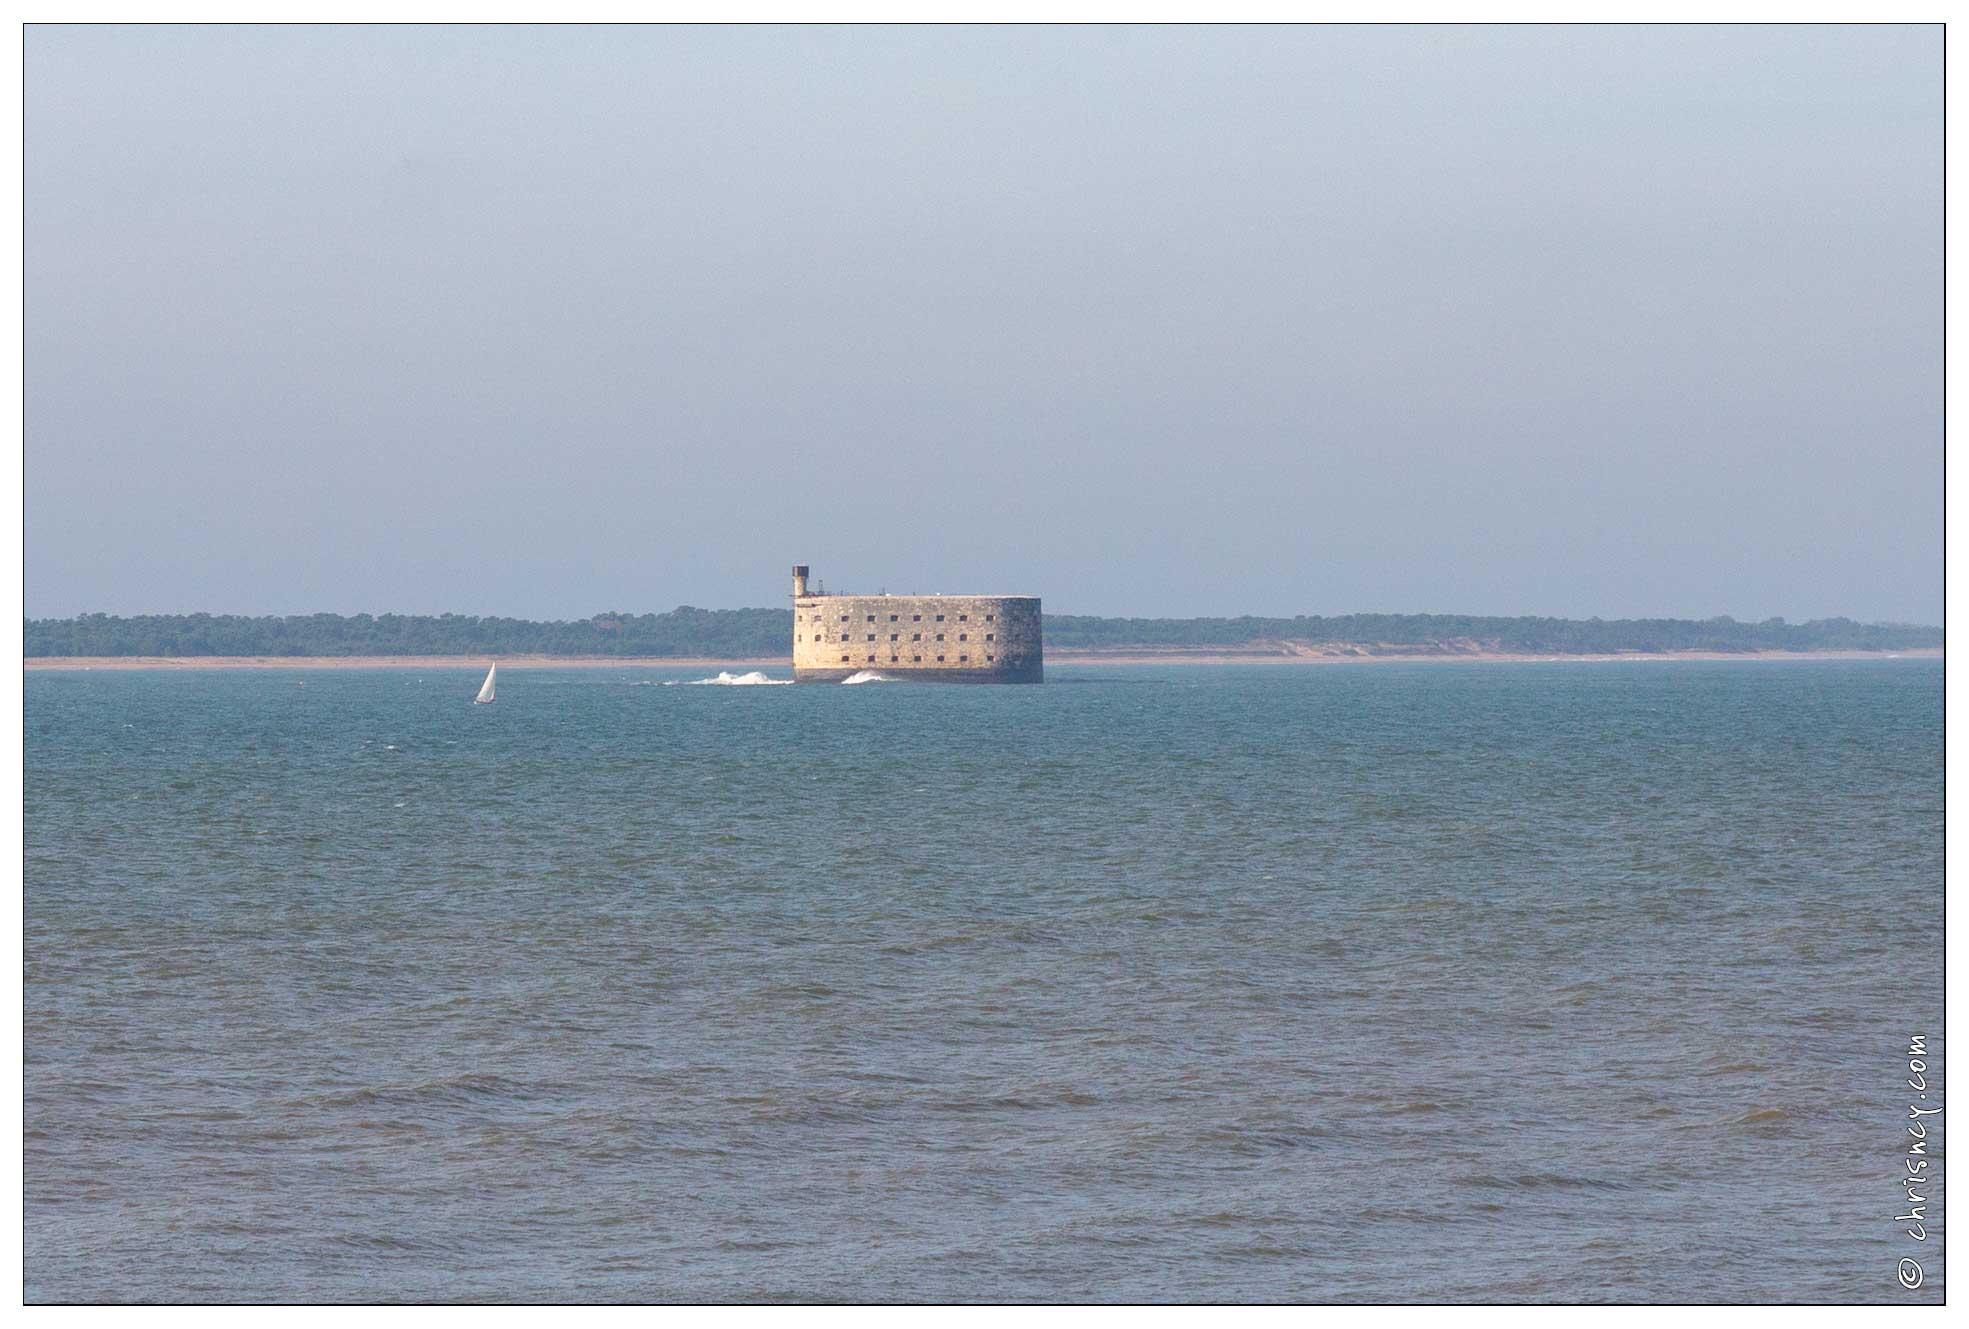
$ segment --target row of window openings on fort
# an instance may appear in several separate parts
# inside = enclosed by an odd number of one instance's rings
[[[829,640],[824,632],[816,635],[816,642],[824,642]],[[901,633],[893,633],[888,635],[891,642],[899,642]],[[919,632],[911,635],[911,641],[923,641],[923,634]],[[985,633],[984,640],[988,642],[995,640],[995,633]],[[945,634],[937,633],[933,636],[936,641],[945,641]],[[959,633],[957,639],[961,641],[968,641],[968,633]],[[877,639],[877,634],[866,634],[866,640],[872,642]],[[796,634],[796,643],[803,640],[803,634]],[[846,637],[844,633],[838,640],[845,641]]]
[[[817,612],[808,616],[808,621],[817,622],[821,621],[822,615]],[[866,622],[873,623],[877,621],[877,615],[870,614],[866,616]],[[899,614],[889,614],[888,622],[899,622]],[[839,620],[844,623],[850,621],[851,615],[842,613]],[[956,619],[961,622],[968,621],[968,615],[959,613]],[[923,617],[920,613],[912,616],[912,622],[921,622]],[[935,614],[934,621],[945,621],[945,614]],[[994,621],[995,615],[986,614],[983,621],[990,622]]]
[[[869,652],[866,656],[866,663],[877,663],[877,655]],[[898,654],[892,654],[889,658],[889,663],[895,664],[903,662]],[[851,664],[851,655],[844,653],[840,658],[843,664]],[[983,658],[986,663],[995,663],[995,654],[986,654]],[[923,655],[913,655],[912,663],[923,663],[924,659]],[[968,655],[961,654],[957,657],[958,663],[968,663]],[[946,655],[938,654],[934,660],[939,663],[946,662]]]

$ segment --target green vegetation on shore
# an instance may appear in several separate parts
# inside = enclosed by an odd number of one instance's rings
[[[512,654],[740,658],[789,654],[792,629],[790,609],[707,610],[686,606],[661,614],[603,614],[584,620],[542,622],[499,617],[385,615],[260,617],[203,614],[120,617],[99,614],[25,621],[26,656],[477,656]],[[1787,651],[1886,651],[1942,647],[1944,630],[1935,626],[1864,624],[1841,618],[1790,625],[1778,618],[1750,624],[1729,618],[1620,620],[1365,614],[1333,617],[1149,619],[1048,614],[1045,620],[1046,645],[1061,650],[1141,647],[1162,649],[1249,648],[1258,643],[1353,644],[1374,655],[1497,652],[1560,654]]]
[[[1726,616],[1702,620],[1664,619],[1607,620],[1424,614],[1357,614],[1333,617],[1157,619],[1132,619],[1047,615],[1044,627],[1047,644],[1085,648],[1132,646],[1195,647],[1264,641],[1359,644],[1375,654],[1380,647],[1402,652],[1460,653],[1474,651],[1539,654],[1659,653],[1685,651],[1884,651],[1943,646],[1943,630],[1935,626],[1863,624],[1842,617],[1791,625],[1778,618],[1747,624]]]

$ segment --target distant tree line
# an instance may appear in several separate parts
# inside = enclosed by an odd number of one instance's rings
[[[708,610],[685,606],[667,613],[633,615],[610,612],[579,621],[543,621],[450,614],[435,616],[382,614],[252,617],[204,614],[121,617],[93,613],[70,619],[26,620],[27,656],[289,656],[490,655],[513,654],[739,657],[789,654],[792,630],[790,609]]]
[[[1789,625],[1781,617],[1750,624],[1725,616],[1701,620],[1663,619],[1608,620],[1420,614],[1357,614],[1333,617],[1154,619],[1133,619],[1047,615],[1044,626],[1046,644],[1087,648],[1129,646],[1197,647],[1269,640],[1432,650],[1476,649],[1517,653],[1592,654],[1616,652],[1890,650],[1943,646],[1943,630],[1935,627],[1860,623],[1843,617]]]
[[[478,656],[514,654],[736,657],[789,655],[792,624],[790,609],[708,610],[684,606],[663,614],[604,613],[579,621],[541,621],[451,614],[257,617],[203,614],[122,617],[99,614],[25,621],[26,656]],[[1048,614],[1044,623],[1046,644],[1058,648],[1168,647],[1234,647],[1269,641],[1357,645],[1371,652],[1410,653],[1477,649],[1522,653],[1591,654],[1615,652],[1893,650],[1943,646],[1941,627],[1862,623],[1840,617],[1791,625],[1778,618],[1748,624],[1731,618],[1622,620],[1363,614],[1332,617],[1150,619]]]

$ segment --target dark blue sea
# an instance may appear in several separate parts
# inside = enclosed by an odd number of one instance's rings
[[[1944,671],[1932,660],[1050,668],[1045,686],[688,686],[707,670],[502,670],[497,704],[471,706],[481,669],[30,673],[26,679],[25,1245],[28,1300],[1939,1301],[1944,1279],[1940,1222],[1920,1244],[1905,1235],[1909,1037],[1928,1039],[1931,1093],[1940,1098]],[[1896,1281],[1904,1256],[1924,1266],[1918,1292]]]

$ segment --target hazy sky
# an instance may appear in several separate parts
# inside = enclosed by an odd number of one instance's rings
[[[1054,612],[1156,615],[1387,611],[1941,620],[1942,30],[1931,28],[29,28],[26,34],[27,613],[444,611],[578,618],[598,611],[783,604],[793,561],[844,589],[1036,592]]]

